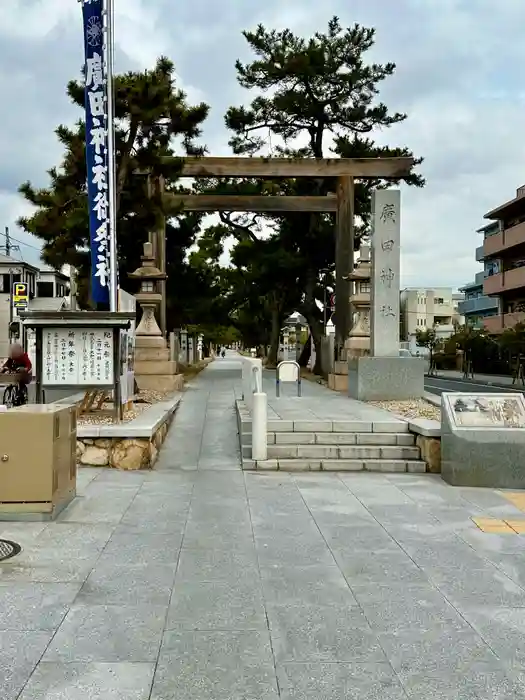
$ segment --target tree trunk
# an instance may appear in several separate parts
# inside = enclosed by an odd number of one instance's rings
[[[311,335],[308,335],[306,342],[302,350],[298,360],[300,367],[306,367],[310,358],[311,350],[311,345],[312,339]]]
[[[281,316],[278,310],[272,310],[272,322],[270,342],[270,346],[267,363],[267,367],[276,367],[277,365],[279,348],[281,327]]]
[[[313,369],[313,373],[319,376],[322,376],[322,372],[321,351],[323,334],[321,322],[315,317],[314,313],[305,310],[304,314],[309,324],[311,341],[315,348],[316,357]],[[309,356],[311,352],[311,345],[310,347]],[[306,362],[307,365],[309,357]]]
[[[120,162],[117,173],[117,177],[115,199],[115,208],[117,216],[120,209],[120,203],[122,192],[123,191],[128,174],[128,168],[132,151],[138,132],[139,123],[131,118],[128,136],[122,152]]]

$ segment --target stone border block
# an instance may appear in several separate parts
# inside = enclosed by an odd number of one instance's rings
[[[298,432],[315,433],[319,432],[328,433],[333,431],[333,425],[332,421],[293,421],[293,432]]]
[[[283,420],[268,420],[267,426],[268,432],[289,432],[294,432],[294,425],[293,421]]]
[[[411,419],[408,423],[408,427],[411,432],[428,437],[437,438],[441,438],[441,422],[434,420],[422,418],[417,418],[415,419]]]
[[[372,433],[372,422],[362,421],[333,421],[333,432],[348,433]]]
[[[392,473],[402,473],[407,471],[407,462],[404,460],[365,460],[364,467],[365,471],[373,472]]]
[[[364,470],[364,463],[362,460],[342,459],[337,460],[322,460],[322,470],[327,471],[350,471],[355,472]]]
[[[377,433],[404,433],[409,431],[408,422],[401,420],[394,420],[392,421],[374,421],[372,425],[372,432]]]

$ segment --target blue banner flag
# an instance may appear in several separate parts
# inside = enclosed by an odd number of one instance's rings
[[[107,78],[104,55],[103,0],[82,0],[84,34],[85,58],[86,153],[88,198],[91,262],[91,296],[94,303],[109,304],[109,215],[108,186],[107,103]]]

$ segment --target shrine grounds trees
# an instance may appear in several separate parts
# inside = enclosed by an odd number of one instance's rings
[[[175,142],[182,142],[182,155],[203,153],[199,140],[201,127],[208,113],[207,104],[191,105],[175,85],[172,61],[162,57],[152,70],[116,77],[117,155],[117,231],[120,279],[125,287],[128,272],[138,267],[146,234],[158,228],[161,217],[167,215],[166,244],[168,327],[200,324],[211,338],[231,337],[233,326],[250,345],[271,345],[270,363],[276,360],[280,329],[286,316],[294,310],[302,312],[309,324],[319,359],[323,324],[323,277],[334,274],[334,214],[291,212],[253,217],[221,213],[221,225],[201,232],[201,214],[173,211],[145,175],[134,174],[138,170],[164,177],[168,193],[177,190],[181,161],[166,162],[163,157],[175,155]],[[289,156],[302,158],[412,156],[408,147],[383,147],[375,143],[376,134],[406,120],[406,115],[391,111],[378,99],[381,83],[394,74],[395,64],[376,65],[366,58],[375,41],[375,30],[357,25],[346,29],[333,17],[325,31],[303,39],[289,30],[277,31],[262,27],[243,33],[255,57],[250,63],[236,62],[238,84],[250,91],[249,103],[230,108],[224,116],[234,154]],[[25,182],[19,190],[35,208],[35,213],[19,220],[22,227],[42,240],[44,261],[58,268],[67,262],[78,268],[83,301],[89,300],[89,242],[83,121],[79,121],[73,129],[60,125],[56,131],[65,153],[60,166],[49,169],[49,185],[41,190]],[[325,195],[334,190],[335,180],[322,178],[281,179],[269,182],[252,179],[198,181],[195,192],[307,195]],[[355,249],[368,229],[371,188],[385,186],[387,181],[355,181]],[[84,93],[82,81],[71,81],[67,92],[74,104],[83,111]],[[226,268],[219,261],[226,239],[234,240],[230,267]],[[415,172],[404,179],[413,186],[423,186],[424,180]]]
[[[119,273],[125,287],[128,283],[127,274],[139,266],[142,247],[149,231],[155,228],[160,215],[166,213],[161,197],[149,191],[147,177],[133,174],[138,169],[150,169],[154,175],[161,175],[171,182],[176,180],[180,167],[178,163],[167,164],[162,157],[174,155],[174,139],[182,142],[184,153],[196,155],[204,151],[197,143],[202,125],[208,113],[208,105],[189,105],[184,93],[176,88],[174,81],[174,65],[168,58],[160,58],[153,69],[116,76],[115,91],[117,174],[117,230]],[[61,164],[48,170],[50,181],[48,187],[36,188],[28,181],[20,187],[20,192],[36,209],[32,215],[19,219],[21,227],[43,241],[43,261],[58,269],[65,264],[71,264],[78,269],[81,295],[84,303],[88,302],[90,257],[88,252],[89,240],[87,201],[84,122],[80,119],[72,130],[64,125],[57,128],[56,134],[65,151]],[[182,217],[167,230],[167,264],[177,269],[176,288],[170,286],[176,277],[170,274],[168,296],[182,304],[181,293],[186,287],[181,277],[189,273],[185,258],[186,249],[195,241],[201,217],[194,215]],[[71,81],[67,87],[67,95],[81,112],[84,108],[84,81]]]
[[[436,353],[440,350],[442,344],[441,340],[437,337],[436,330],[432,328],[433,329],[421,330],[416,330],[416,346],[428,349],[429,353],[429,374],[432,374],[436,370],[434,358]]]
[[[413,156],[407,147],[391,148],[375,145],[374,134],[405,120],[406,114],[392,113],[378,98],[380,84],[395,72],[395,64],[369,64],[366,54],[374,44],[375,30],[356,25],[345,30],[335,16],[328,24],[328,30],[306,39],[295,35],[290,30],[276,31],[260,26],[253,32],[247,31],[243,33],[256,58],[250,63],[236,62],[238,84],[256,94],[249,104],[230,108],[226,115],[226,125],[232,133],[230,144],[236,154],[306,157],[346,157]],[[277,235],[282,252],[293,260],[293,271],[282,268],[275,270],[275,283],[281,274],[283,283],[300,290],[301,297],[296,307],[308,320],[319,359],[322,333],[322,295],[321,270],[334,269],[334,215],[293,213],[277,218]],[[355,250],[368,227],[371,188],[385,185],[382,181],[356,182],[355,203],[356,225]],[[334,189],[334,181],[316,178],[287,181],[278,185],[291,194],[323,195]],[[410,185],[424,186],[424,178],[414,173],[405,179]]]

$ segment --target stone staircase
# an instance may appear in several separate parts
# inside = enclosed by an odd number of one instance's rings
[[[268,420],[268,460],[256,462],[251,457],[251,417],[245,406],[239,401],[237,410],[243,469],[254,470],[309,471],[313,470],[336,471],[414,472],[426,472],[426,463],[421,460],[420,449],[415,444],[415,435],[409,432],[408,423],[398,420],[370,422],[364,421],[302,421]]]

